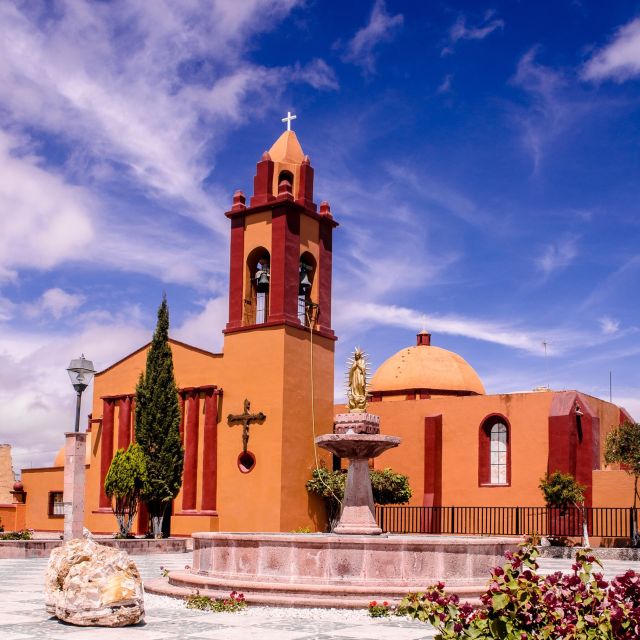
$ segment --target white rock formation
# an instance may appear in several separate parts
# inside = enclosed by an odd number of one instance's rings
[[[144,595],[141,577],[135,564],[125,551],[100,545],[91,539],[74,539],[55,549],[51,553],[45,577],[45,603],[47,611],[63,621],[80,626],[98,626],[119,627],[137,623],[144,618]]]

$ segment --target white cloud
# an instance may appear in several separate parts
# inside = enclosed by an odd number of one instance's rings
[[[393,305],[378,304],[359,301],[346,302],[336,305],[336,326],[340,323],[346,326],[358,325],[360,330],[365,326],[389,326],[405,328],[412,328],[416,331],[426,327],[429,331],[472,338],[518,349],[540,356],[545,352],[542,345],[543,333],[520,330],[505,324],[452,315],[429,315],[414,309]],[[559,346],[555,352],[561,351]]]
[[[584,106],[573,104],[562,96],[561,92],[566,82],[561,72],[536,62],[535,58],[540,48],[533,47],[521,57],[518,63],[516,73],[511,80],[512,84],[521,88],[529,95],[530,103],[527,109],[516,111],[516,121],[522,130],[523,142],[533,158],[534,171],[538,170],[547,144],[571,123],[576,121]]]
[[[437,89],[437,93],[441,94],[446,93],[450,93],[451,91],[453,74],[447,74]]]
[[[606,335],[610,335],[614,334],[618,332],[620,328],[620,322],[607,316],[605,316],[599,319],[599,325],[600,323],[602,333]]]
[[[339,85],[334,71],[324,60],[316,58],[306,65],[303,66],[298,63],[294,65],[291,76],[291,81],[303,82],[308,84],[314,88],[320,90],[339,90]]]
[[[73,294],[56,287],[46,290],[36,302],[26,305],[25,310],[26,317],[36,318],[45,315],[49,315],[57,320],[79,308],[85,302],[85,296],[78,294]]]
[[[0,209],[3,213],[0,217],[0,280],[15,277],[15,270],[23,267],[47,269],[86,253],[95,234],[91,214],[92,199],[85,189],[67,184],[63,178],[40,167],[42,160],[23,147],[21,139],[0,130]]]
[[[460,16],[453,25],[450,30],[450,40],[454,44],[461,40],[482,40],[498,29],[503,29],[505,24],[503,20],[498,18],[493,18],[494,12],[489,12],[481,22],[474,26],[467,25],[466,16]]]
[[[226,323],[228,314],[228,299],[224,295],[204,301],[201,312],[188,315],[177,329],[171,331],[171,336],[179,340],[209,351],[218,352],[222,346],[222,331]]]
[[[640,18],[636,18],[627,24],[619,28],[609,44],[595,52],[582,68],[582,77],[587,80],[596,81],[611,79],[619,83],[640,75]]]
[[[541,253],[536,260],[536,264],[539,270],[546,276],[566,267],[577,257],[578,253],[576,240],[572,239],[567,239],[551,244],[545,245]]]
[[[7,326],[0,327],[0,429],[3,439],[13,445],[14,465],[17,470],[26,465],[45,466],[51,464],[56,452],[64,443],[64,432],[72,428],[74,417],[75,393],[70,384],[66,370],[70,360],[84,353],[94,364],[96,369],[100,370],[118,360],[149,340],[152,332],[135,320],[135,310],[116,316],[107,316],[94,321],[84,322],[78,330],[65,334],[12,329]],[[83,394],[82,421],[91,410],[92,386]]]
[[[402,14],[391,15],[387,12],[384,0],[375,0],[368,23],[358,31],[348,43],[342,59],[360,66],[366,73],[373,73],[375,69],[375,48],[381,43],[391,41],[404,22],[404,18]]]

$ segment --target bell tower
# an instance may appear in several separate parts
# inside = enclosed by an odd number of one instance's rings
[[[319,210],[313,199],[314,171],[294,132],[287,129],[257,164],[253,193],[247,208],[245,195],[239,191],[234,194],[232,209],[225,214],[231,221],[229,317],[225,333],[261,326],[287,325],[311,327],[322,335],[332,338],[331,318],[332,231],[336,225],[327,202],[322,202]]]
[[[314,436],[333,431],[334,332],[331,327],[332,233],[336,225],[327,202],[315,205],[313,191],[314,171],[288,121],[288,128],[257,163],[253,192],[248,202],[242,191],[235,192],[231,209],[226,214],[231,224],[228,322],[224,331],[224,389],[222,415],[241,413],[245,399],[250,402],[252,411],[264,413],[264,421],[249,428],[249,442],[244,447],[237,429],[220,428],[218,473],[237,478],[236,483],[225,483],[217,501],[222,525],[226,529],[289,531],[302,526],[322,526],[322,507],[311,498],[304,487],[315,465]],[[238,499],[252,505],[250,514],[238,513],[236,526],[233,514],[238,512]]]

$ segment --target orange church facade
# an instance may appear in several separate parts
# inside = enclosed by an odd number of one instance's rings
[[[181,431],[185,452],[183,486],[172,506],[171,535],[188,535],[195,531],[290,531],[303,527],[322,531],[326,522],[321,501],[307,493],[305,485],[318,461],[332,467],[328,454],[314,448],[314,437],[332,431],[334,414],[345,409],[333,404],[335,336],[331,326],[332,234],[337,225],[327,202],[314,204],[312,167],[293,132],[287,130],[259,160],[249,204],[241,192],[234,193],[232,209],[226,213],[230,226],[229,311],[222,354],[214,354],[177,341],[170,341],[182,410]],[[432,345],[430,335],[422,332],[416,344],[391,357],[373,375],[369,411],[381,416],[381,432],[402,437],[401,446],[377,459],[375,465],[408,474],[413,491],[412,505],[439,506],[542,506],[539,480],[548,469],[570,472],[587,488],[587,503],[592,506],[631,506],[632,482],[623,471],[604,468],[603,443],[608,431],[629,416],[616,405],[572,390],[488,395],[473,368],[456,354]],[[128,445],[134,436],[135,386],[146,359],[147,344],[95,376],[92,407],[88,422],[85,524],[94,533],[112,533],[118,528],[102,485],[115,450]],[[51,468],[22,470],[26,503],[15,508],[15,522],[40,531],[62,531],[61,502],[64,460],[61,452]],[[241,426],[227,419],[229,415],[242,413],[248,400],[251,413],[264,413],[264,419],[250,425],[245,451]],[[146,514],[141,512],[136,532],[147,533]],[[11,528],[8,510],[2,520]]]

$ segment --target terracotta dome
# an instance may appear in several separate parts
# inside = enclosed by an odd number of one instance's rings
[[[53,467],[63,467],[65,463],[65,446],[63,445],[57,453],[54,460]],[[87,432],[86,447],[85,464],[91,464],[91,432]]]
[[[427,390],[432,393],[445,392],[457,392],[471,394],[485,394],[484,387],[476,371],[458,354],[430,344],[430,334],[422,331],[418,336],[417,345],[402,349],[385,361],[377,370],[371,380],[370,389],[373,393],[409,390]]]

